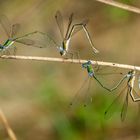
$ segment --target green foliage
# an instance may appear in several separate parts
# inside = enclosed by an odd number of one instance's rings
[[[136,3],[137,0],[118,0],[118,2],[119,2],[131,5],[135,3]]]
[[[127,21],[130,17],[132,13],[123,9],[111,6],[107,6],[103,9],[105,9],[105,15],[113,22]],[[119,2],[126,4],[132,5],[132,7],[135,2],[136,4],[136,0],[131,1],[133,0],[122,0],[124,1],[120,0]]]
[[[128,20],[130,16],[130,13],[127,11],[123,10],[119,8],[111,7],[109,7],[109,6],[105,8],[105,11],[107,12],[105,12],[107,16],[110,20],[114,22],[121,21],[123,20],[124,21]]]
[[[54,81],[51,81],[51,79],[49,80],[48,78],[45,82],[44,80],[41,86],[39,91],[38,92],[37,97],[40,102],[45,105],[53,104],[53,102],[56,102],[54,101],[59,100],[59,94],[58,94],[60,90],[57,89],[56,87],[57,87]]]

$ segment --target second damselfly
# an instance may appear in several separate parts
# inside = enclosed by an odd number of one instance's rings
[[[71,46],[70,47],[70,42],[74,34],[76,34],[78,31],[83,30],[87,38],[92,50],[95,54],[99,52],[95,47],[95,45],[94,45],[88,30],[86,26],[87,26],[88,21],[87,19],[82,21],[82,22],[74,24],[71,22],[73,22],[73,18],[74,14],[73,13],[69,16],[69,20],[67,26],[65,34],[64,31],[64,23],[62,15],[60,11],[57,11],[55,15],[55,19],[59,29],[61,36],[62,40],[60,44],[56,43],[56,41],[54,41],[54,39],[45,33],[41,32],[40,33],[44,35],[45,37],[46,35],[46,39],[47,41],[49,40],[58,50],[61,56],[65,56],[69,54],[74,55],[72,54],[74,53],[69,50]]]
[[[0,18],[0,23],[6,34],[8,38],[3,44],[0,44],[0,51],[3,55],[4,52],[8,52],[10,55],[9,48],[11,48],[13,46],[14,50],[14,55],[16,51],[16,46],[15,46],[12,45],[16,42],[19,43],[30,46],[39,47],[39,48],[46,47],[44,46],[39,42],[37,42],[37,41],[33,39],[31,39],[27,38],[31,35],[38,33],[38,31],[31,32],[21,36],[17,37],[16,36],[20,28],[20,24],[16,23],[15,24],[11,24],[9,20],[6,15],[1,15]]]

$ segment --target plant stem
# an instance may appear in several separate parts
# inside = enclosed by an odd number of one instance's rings
[[[96,1],[107,4],[107,5],[111,5],[115,7],[116,7],[129,11],[139,14],[140,14],[140,9],[136,7],[132,6],[122,3],[112,0],[96,0]]]
[[[16,136],[15,135],[8,122],[4,114],[0,108],[0,120],[3,124],[7,132],[7,134],[8,134],[10,139],[13,140],[17,140]]]
[[[50,57],[46,57],[30,56],[22,56],[8,55],[4,55],[0,57],[2,59],[9,59],[24,60],[28,60],[43,61],[50,61],[55,62],[70,63],[81,64],[87,62],[87,60],[71,59],[58,58]],[[115,67],[134,70],[140,71],[140,67],[138,66],[123,64],[108,62],[101,61],[97,61],[91,60],[91,61],[93,65],[98,64],[96,65],[106,66]]]

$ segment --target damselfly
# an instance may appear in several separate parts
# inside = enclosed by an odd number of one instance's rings
[[[82,68],[85,68],[87,70],[88,74],[88,75],[87,79],[86,79],[81,87],[78,91],[76,95],[74,96],[78,96],[78,94],[80,94],[81,89],[86,85],[84,84],[88,83],[88,87],[87,90],[89,90],[90,84],[92,82],[89,82],[93,79],[95,79],[100,86],[106,90],[110,92],[118,88],[121,83],[123,82],[126,77],[126,75],[121,78],[117,84],[111,88],[106,87],[98,78],[98,77],[95,71],[93,65],[92,67],[92,62],[90,61],[88,61],[82,64]],[[89,97],[88,93],[86,93],[86,97],[87,95]],[[107,74],[106,77],[109,73],[105,73],[103,74]],[[74,103],[76,99],[77,98],[74,98]],[[72,106],[73,102],[73,100],[71,104]],[[123,74],[121,73],[116,73],[119,74]]]
[[[0,18],[0,23],[3,28],[5,32],[8,37],[8,39],[2,44],[0,44],[0,52],[2,52],[2,53],[9,50],[7,49],[12,46],[15,42],[21,43],[25,45],[30,45],[41,48],[42,47],[41,44],[37,43],[35,40],[24,38],[29,36],[31,36],[29,35],[35,34],[38,32],[36,31],[32,32],[19,37],[15,37],[20,28],[20,24],[16,23],[17,24],[12,24],[10,23],[8,18],[6,17],[8,16],[2,15]],[[14,46],[13,45],[14,51],[14,52],[16,51],[16,47]]]
[[[135,91],[134,86],[135,84],[138,88],[139,91],[140,88],[139,87],[140,83],[139,78],[140,80],[139,76],[137,80],[136,73],[134,70],[130,70],[125,76],[127,80],[127,82],[125,87],[115,99],[112,103],[107,109],[105,112],[105,118],[110,118],[116,110],[115,111],[115,107],[119,106],[120,102],[119,104],[119,100],[123,97],[122,96],[125,92],[126,91],[125,97],[121,111],[121,120],[124,121],[125,117],[126,117],[128,105],[128,99],[130,94],[131,99],[135,102],[140,101],[140,97],[137,93],[137,91]]]
[[[96,75],[96,71],[95,73],[94,69],[92,65],[92,62],[91,61],[87,61],[87,62],[82,64],[82,67],[86,69],[88,73],[88,77],[90,78],[94,78],[100,86],[110,92],[116,89],[117,89],[118,86],[123,82],[126,77],[126,75],[121,78],[121,80],[119,80],[119,81],[113,88],[109,88],[104,85],[98,78]],[[123,74],[121,73],[120,73],[118,74]]]
[[[83,22],[74,24],[72,26],[73,17],[73,13],[70,15],[68,23],[67,28],[65,35],[64,34],[64,27],[63,18],[60,11],[57,11],[55,16],[56,22],[59,28],[62,39],[62,41],[60,45],[59,45],[51,38],[46,34],[46,37],[49,37],[49,39],[52,39],[53,44],[56,46],[59,51],[60,55],[63,56],[67,55],[68,53],[73,55],[73,53],[69,52],[70,42],[73,35],[82,29],[83,29],[86,35],[92,49],[94,53],[98,53],[99,52],[94,46],[93,42],[87,29],[86,26],[88,22],[88,20],[84,20]],[[44,34],[45,36],[45,33],[41,33]]]

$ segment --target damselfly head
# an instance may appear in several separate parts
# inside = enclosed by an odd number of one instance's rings
[[[0,44],[0,50],[3,50],[4,48],[4,46]]]
[[[63,52],[61,50],[60,53],[61,57],[63,54]]]
[[[130,70],[127,75],[128,79],[129,77],[133,77],[135,75],[135,71],[134,70]]]
[[[86,68],[92,64],[90,60],[88,60],[88,61],[82,64],[82,68]]]
[[[65,55],[65,50],[64,52],[63,46],[62,48],[60,45],[59,50],[61,56]]]

